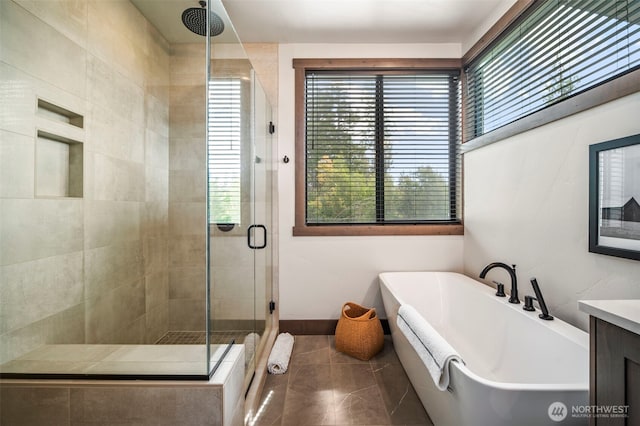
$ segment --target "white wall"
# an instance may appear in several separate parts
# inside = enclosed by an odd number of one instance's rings
[[[463,236],[402,236],[358,237],[292,237],[292,230],[294,223],[294,186],[295,166],[293,161],[287,164],[280,162],[278,187],[279,193],[279,270],[280,319],[338,319],[342,303],[352,301],[375,307],[385,317],[377,281],[377,274],[382,271],[401,270],[443,270],[462,271]],[[294,159],[294,72],[292,65],[292,58],[459,58],[461,54],[460,44],[355,44],[284,44],[279,46],[279,79],[278,148],[280,159],[285,155]]]
[[[640,298],[640,262],[588,252],[588,145],[639,133],[640,92],[632,95],[467,153],[464,157],[465,226],[464,247],[464,271],[474,278],[488,262],[497,261],[517,264],[521,299],[526,294],[533,294],[528,278],[536,276],[552,314],[586,330],[588,326],[588,317],[577,309],[577,301],[583,299]],[[509,287],[507,273],[491,271],[487,281],[499,278]]]
[[[518,0],[503,0],[495,7],[484,22],[475,29],[462,43],[462,52],[465,53],[489,31],[494,24],[503,17]]]

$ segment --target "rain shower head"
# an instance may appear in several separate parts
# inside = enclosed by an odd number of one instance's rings
[[[206,20],[207,13],[206,2],[201,0],[199,3],[201,7],[199,8],[187,8],[182,14],[182,21],[187,28],[194,33],[202,36],[206,36]],[[224,31],[224,22],[218,15],[211,11],[210,16],[210,36],[216,36],[220,34]]]

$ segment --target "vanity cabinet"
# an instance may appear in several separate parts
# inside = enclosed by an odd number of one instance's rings
[[[640,425],[640,336],[625,329],[600,319],[592,316],[590,320],[590,330],[591,348],[590,361],[591,365],[590,378],[590,405],[600,407],[604,410],[616,406],[628,406],[627,417],[591,417],[590,425],[595,426],[612,425]]]
[[[604,301],[584,301],[579,304],[580,310],[590,314],[590,410],[597,410],[590,418],[590,426],[640,426],[640,300]]]

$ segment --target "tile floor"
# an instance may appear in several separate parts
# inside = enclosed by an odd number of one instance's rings
[[[383,351],[369,361],[361,361],[335,351],[334,336],[295,336],[294,348],[288,371],[283,375],[268,375],[261,399],[262,409],[249,425],[258,426],[270,425],[293,426],[316,425],[410,425],[433,426],[407,377],[394,350],[390,336],[385,336],[385,346]]]

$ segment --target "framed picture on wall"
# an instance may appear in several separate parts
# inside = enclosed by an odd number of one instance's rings
[[[591,252],[632,259],[640,260],[640,134],[596,144],[590,146],[589,167],[589,251]]]

